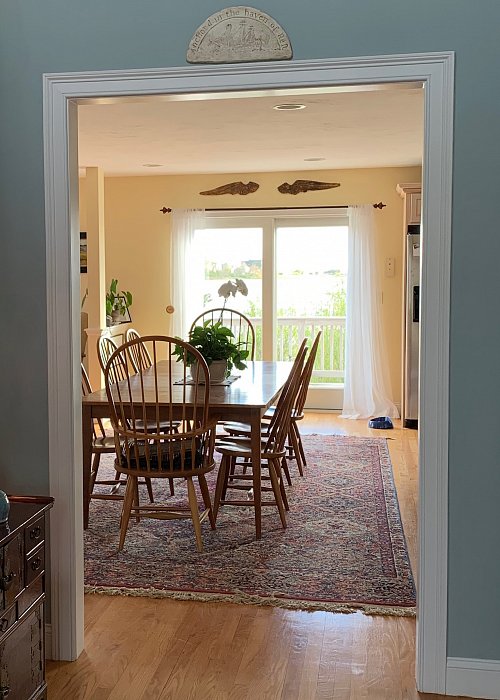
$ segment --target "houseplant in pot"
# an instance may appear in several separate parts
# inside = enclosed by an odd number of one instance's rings
[[[132,294],[128,291],[118,290],[118,280],[113,278],[106,294],[106,318],[108,326],[114,325],[130,318],[127,318],[129,308],[132,304]]]
[[[229,376],[233,367],[242,370],[246,368],[244,361],[250,355],[245,343],[237,342],[231,329],[223,325],[222,319],[228,298],[239,292],[246,297],[248,293],[247,285],[241,280],[237,278],[234,283],[230,280],[219,287],[218,295],[224,298],[224,303],[217,321],[208,320],[200,325],[196,325],[190,330],[188,342],[200,352],[207,362],[209,369],[211,383],[219,383]],[[188,355],[185,362],[191,369],[193,379],[197,376],[194,357]],[[177,361],[184,361],[184,349],[178,345],[172,354],[177,355]]]
[[[244,361],[248,356],[248,350],[242,348],[240,343],[234,342],[234,334],[230,329],[222,325],[221,321],[214,322],[207,321],[202,325],[196,326],[190,331],[188,341],[200,352],[208,363],[211,383],[220,383],[230,374],[233,366],[241,370],[246,368]],[[177,361],[184,361],[184,348],[177,346],[172,354],[177,356]],[[187,354],[186,364],[192,368],[196,358]],[[192,374],[196,377],[196,372],[192,370]]]

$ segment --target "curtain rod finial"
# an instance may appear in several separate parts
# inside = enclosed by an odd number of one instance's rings
[[[158,211],[162,212],[163,214],[170,213],[171,213],[172,209],[170,208],[164,207]]]
[[[381,202],[380,202],[373,204],[373,207],[381,210],[383,208],[387,206],[387,205]]]

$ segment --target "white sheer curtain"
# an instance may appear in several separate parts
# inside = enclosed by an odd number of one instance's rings
[[[171,331],[172,335],[187,339],[189,329],[193,320],[201,311],[203,305],[202,290],[203,277],[204,273],[202,260],[196,242],[196,231],[205,227],[205,221],[204,210],[189,210],[173,209],[171,220],[171,259],[170,292],[171,304],[174,308]]]
[[[342,417],[356,419],[382,416],[399,417],[398,410],[390,398],[391,392],[387,358],[384,340],[381,328],[380,295],[375,256],[375,245],[374,214],[372,205],[349,207],[347,303],[346,314],[346,355],[344,401]]]

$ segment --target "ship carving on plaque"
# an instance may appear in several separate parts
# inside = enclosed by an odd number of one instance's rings
[[[290,41],[284,29],[272,17],[255,8],[244,6],[235,6],[226,8],[210,16],[195,32],[190,42],[187,53],[187,62],[192,63],[228,63],[270,60],[286,60],[292,58],[292,50]]]

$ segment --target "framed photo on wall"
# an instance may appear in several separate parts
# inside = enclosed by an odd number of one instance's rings
[[[80,273],[87,273],[87,232],[80,232]]]

